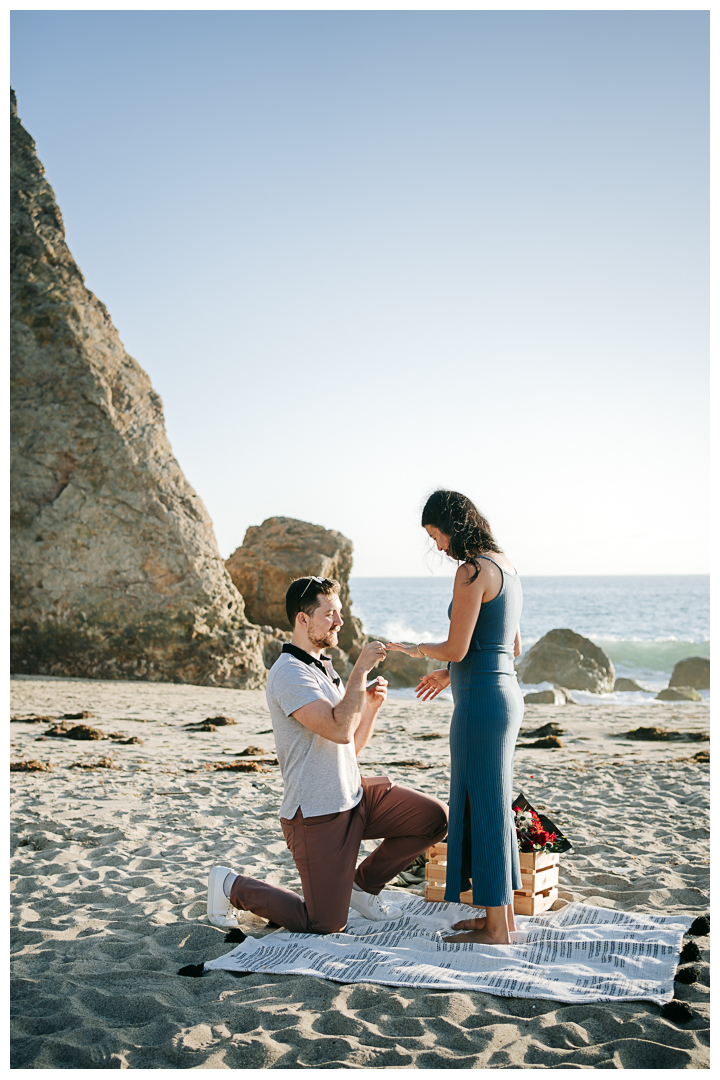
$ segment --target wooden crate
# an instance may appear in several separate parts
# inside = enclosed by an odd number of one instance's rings
[[[554,887],[532,895],[525,895],[518,892],[514,893],[513,909],[515,914],[526,915],[531,916],[539,914],[549,909],[558,897],[558,888]]]
[[[425,890],[425,898],[426,902],[440,902],[444,901],[445,887],[444,883],[436,885],[426,881]],[[469,906],[475,906],[472,902],[472,891],[469,890],[460,894],[460,902]]]
[[[548,852],[520,853],[520,865],[522,880],[522,887],[514,893],[513,907],[515,914],[536,915],[550,908],[558,896],[559,854]],[[447,866],[447,844],[441,843],[432,846],[427,852],[425,895],[426,902],[435,902],[444,901],[445,886]],[[472,890],[460,894],[460,901],[471,906],[478,906],[472,904]]]
[[[559,864],[559,853],[547,852],[519,852],[519,858],[521,873],[526,873],[537,872],[549,866]]]

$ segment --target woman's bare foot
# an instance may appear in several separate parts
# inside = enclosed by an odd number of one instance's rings
[[[504,933],[500,932],[496,935],[484,928],[477,930],[473,930],[467,933],[463,933],[450,937],[443,937],[443,940],[449,943],[459,943],[466,942],[499,945],[500,944],[510,944],[510,939],[507,932]]]
[[[453,925],[452,929],[466,929],[470,932],[442,938],[449,943],[460,943],[465,942],[487,944],[510,944],[510,939],[508,925],[508,905],[497,907],[487,905],[485,918],[474,918],[460,921]]]
[[[479,917],[461,920],[452,925],[452,929],[459,930],[466,930],[470,931],[475,930],[481,930],[485,928],[486,921],[486,917]]]

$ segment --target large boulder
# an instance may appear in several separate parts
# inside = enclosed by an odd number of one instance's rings
[[[340,583],[343,624],[338,636],[338,648],[330,651],[336,672],[346,681],[363,645],[369,640],[359,619],[352,614],[349,581],[352,565],[352,542],[338,531],[289,517],[271,517],[260,525],[248,527],[242,545],[236,549],[225,563],[234,583],[243,596],[248,616],[255,622],[262,623],[264,632],[276,627],[277,638],[267,640],[264,651],[265,661],[269,667],[280,652],[283,639],[290,640],[290,630],[285,609],[285,594],[290,583],[296,578],[311,575],[337,579]],[[383,663],[375,667],[369,677],[384,675],[391,687],[414,687],[423,675],[442,665],[427,659],[415,658],[391,651]]]
[[[248,527],[242,545],[236,549],[225,564],[235,585],[244,598],[248,617],[253,621],[290,632],[285,609],[285,594],[290,583],[298,577],[314,575],[339,580],[344,624],[339,633],[338,646],[354,660],[366,638],[359,620],[352,615],[349,582],[352,565],[352,542],[339,532],[290,517],[271,517],[260,525]]]
[[[527,654],[516,665],[523,684],[534,684],[546,681],[558,684],[569,689],[586,690],[597,693],[612,692],[615,680],[615,672],[612,662],[605,652],[588,639],[568,629],[554,629],[533,645]]]
[[[178,466],[165,433],[162,404],[145,372],[125,351],[104,305],[88,290],[65,242],[63,221],[32,140],[19,121],[13,93],[11,109],[11,670],[17,673],[104,678],[134,678],[247,688],[261,687],[265,680],[260,628],[249,625],[243,603],[220,558],[208,512]]]
[[[691,686],[670,686],[660,691],[656,696],[656,700],[665,701],[702,701],[701,695]]]
[[[681,686],[692,687],[696,689],[710,689],[710,659],[706,657],[691,657],[679,661],[674,667],[669,684],[671,686]]]

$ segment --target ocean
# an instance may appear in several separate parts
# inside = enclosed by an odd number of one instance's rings
[[[631,695],[637,701],[652,700],[657,691],[667,686],[675,662],[687,656],[710,656],[710,592],[708,575],[665,576],[642,576],[522,577],[524,601],[520,627],[524,651],[552,628],[568,628],[591,639],[609,654],[618,675],[636,679],[649,693]],[[453,577],[393,578],[350,577],[353,612],[362,620],[365,630],[393,640],[445,640],[448,627],[447,609],[452,596]],[[577,700],[593,700],[593,695],[574,691]],[[618,695],[603,695],[604,702]],[[709,698],[709,691],[701,691],[703,698]]]

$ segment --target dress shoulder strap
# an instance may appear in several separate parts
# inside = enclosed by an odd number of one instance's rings
[[[475,558],[481,558],[491,562],[502,572],[503,568],[493,559],[486,555],[479,555]]]
[[[486,555],[479,555],[475,558],[482,558],[493,563],[501,572],[504,576],[506,574],[511,577],[517,577],[517,571],[511,573],[505,570],[493,559]]]

